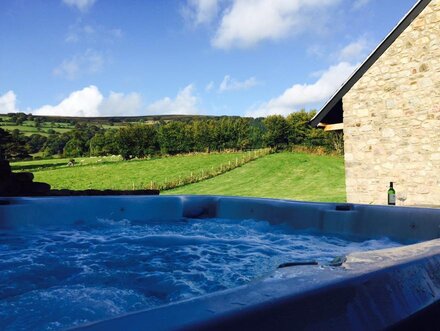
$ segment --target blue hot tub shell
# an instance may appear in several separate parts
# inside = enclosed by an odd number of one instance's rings
[[[0,228],[12,228],[22,225],[78,224],[98,218],[146,220],[150,219],[203,218],[215,217],[220,218],[265,220],[275,224],[285,223],[296,229],[308,229],[316,233],[342,235],[360,239],[387,238],[410,245],[390,249],[350,254],[338,265],[322,265],[296,266],[279,269],[269,276],[246,285],[153,309],[136,312],[83,326],[79,330],[223,330],[229,329],[276,330],[308,329],[313,330],[378,330],[394,326],[438,304],[440,297],[440,239],[440,210],[403,207],[299,202],[284,200],[207,196],[158,196],[154,197],[123,196],[115,197],[0,198]]]

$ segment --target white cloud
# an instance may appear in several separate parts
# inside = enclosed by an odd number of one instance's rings
[[[63,76],[67,78],[68,79],[72,80],[76,78],[80,69],[78,61],[74,58],[73,58],[69,60],[64,60],[60,65],[53,70],[53,74],[57,76]]]
[[[357,10],[371,2],[371,0],[355,0],[353,3],[353,9]]]
[[[132,116],[139,115],[142,107],[142,98],[140,94],[133,92],[126,95],[122,93],[110,92],[109,96],[105,99],[99,107],[99,116]]]
[[[123,34],[121,29],[117,28],[107,28],[103,26],[97,25],[82,24],[82,20],[78,20],[77,22],[69,26],[69,30],[64,40],[68,43],[77,43],[83,41],[88,42],[95,45],[98,43],[112,43],[117,40],[121,38]]]
[[[45,105],[39,108],[32,110],[32,114],[37,115],[60,116],[98,116],[98,108],[102,101],[103,97],[96,86],[92,85],[81,90],[73,92],[66,98],[57,105],[54,106],[50,105]]]
[[[308,47],[307,48],[307,54],[312,56],[315,57],[322,58],[328,55],[325,50],[322,44],[313,44]]]
[[[177,95],[174,99],[167,97],[154,102],[146,107],[143,104],[141,94],[133,92],[127,94],[115,92],[110,92],[108,97],[104,97],[96,86],[92,85],[73,92],[56,105],[45,105],[36,109],[27,109],[26,112],[36,115],[57,116],[89,117],[110,116],[132,116],[148,114],[196,114],[199,112],[198,107],[199,99],[193,95],[194,91],[193,85],[189,85],[179,91]],[[9,91],[0,97],[0,113],[19,112],[20,110],[16,108],[16,96],[13,91]]]
[[[107,98],[104,97],[96,86],[92,85],[73,92],[58,104],[54,106],[50,105],[46,105],[31,111],[34,115],[61,116],[77,116],[81,117],[114,116],[125,116],[138,115],[142,107],[142,97],[137,93],[122,94],[124,93],[111,92]]]
[[[367,40],[366,38],[361,38],[349,44],[342,49],[339,54],[339,61],[354,62],[358,62],[366,57],[369,49],[370,44]]]
[[[188,0],[186,5],[183,8],[182,13],[184,17],[194,25],[197,26],[197,25],[210,23],[216,16],[218,12],[219,8],[219,0]]]
[[[74,7],[82,12],[86,12],[93,6],[96,1],[97,0],[62,0],[63,3],[71,7]]]
[[[166,97],[150,104],[146,109],[148,114],[185,114],[190,115],[199,113],[198,107],[199,99],[193,95],[194,90],[194,86],[190,84],[178,92],[175,98],[173,99]]]
[[[103,56],[101,53],[88,49],[84,54],[76,55],[69,59],[65,60],[57,67],[53,71],[54,75],[63,77],[68,79],[73,80],[77,78],[83,74],[92,74],[101,71],[105,61]]]
[[[213,90],[215,86],[215,83],[212,81],[211,81],[206,85],[205,90],[207,92],[209,92]]]
[[[11,90],[2,95],[0,95],[0,114],[4,114],[16,112],[20,111],[16,108],[16,97],[15,93]]]
[[[70,26],[69,29],[68,33],[65,39],[66,42],[71,43],[75,43],[79,41],[84,38],[88,38],[96,33],[96,29],[89,25],[85,25],[83,26],[75,24],[75,25]]]
[[[357,65],[353,65],[347,62],[342,62],[333,66],[332,66],[322,73],[322,74],[316,82],[312,84],[296,84],[284,91],[283,94],[264,103],[256,107],[251,108],[246,114],[246,116],[257,117],[264,117],[270,115],[279,114],[285,116],[308,105],[326,101],[345,81],[355,69]]]
[[[100,114],[99,108],[102,103],[104,98],[96,86],[91,85],[78,91],[73,92],[66,98],[57,105],[54,106],[50,105],[46,105],[32,111],[32,114],[36,115],[59,116],[83,116],[90,117],[99,116]]]
[[[251,47],[265,40],[277,40],[306,30],[320,24],[324,21],[321,14],[325,13],[329,6],[333,5],[341,1],[339,0],[233,0],[231,5],[225,10],[216,34],[211,42],[215,47],[225,49],[237,47],[238,48],[246,48]]]
[[[252,77],[248,79],[243,81],[239,81],[233,78],[232,78],[228,75],[226,75],[221,83],[219,87],[219,92],[233,91],[244,90],[249,89],[259,84],[259,83],[255,77]]]

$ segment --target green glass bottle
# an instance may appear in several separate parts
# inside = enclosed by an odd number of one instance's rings
[[[393,187],[393,182],[390,182],[390,186],[388,190],[388,205],[396,205],[396,193]]]

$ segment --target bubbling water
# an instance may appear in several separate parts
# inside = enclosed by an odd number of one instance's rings
[[[0,330],[58,330],[114,316],[136,310],[152,308],[172,302],[242,285],[271,273],[279,264],[291,261],[308,261],[329,262],[335,257],[353,252],[399,246],[387,239],[355,242],[336,237],[314,235],[296,231],[284,225],[271,225],[265,221],[215,219],[197,220],[189,219],[140,222],[125,220],[120,221],[100,219],[90,224],[44,228],[25,228],[10,230],[0,230]]]

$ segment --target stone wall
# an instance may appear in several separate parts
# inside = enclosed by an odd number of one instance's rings
[[[395,182],[396,192],[407,191],[406,205],[440,205],[440,0],[433,0],[343,98],[347,201],[355,203],[387,204],[387,191],[390,181]]]

